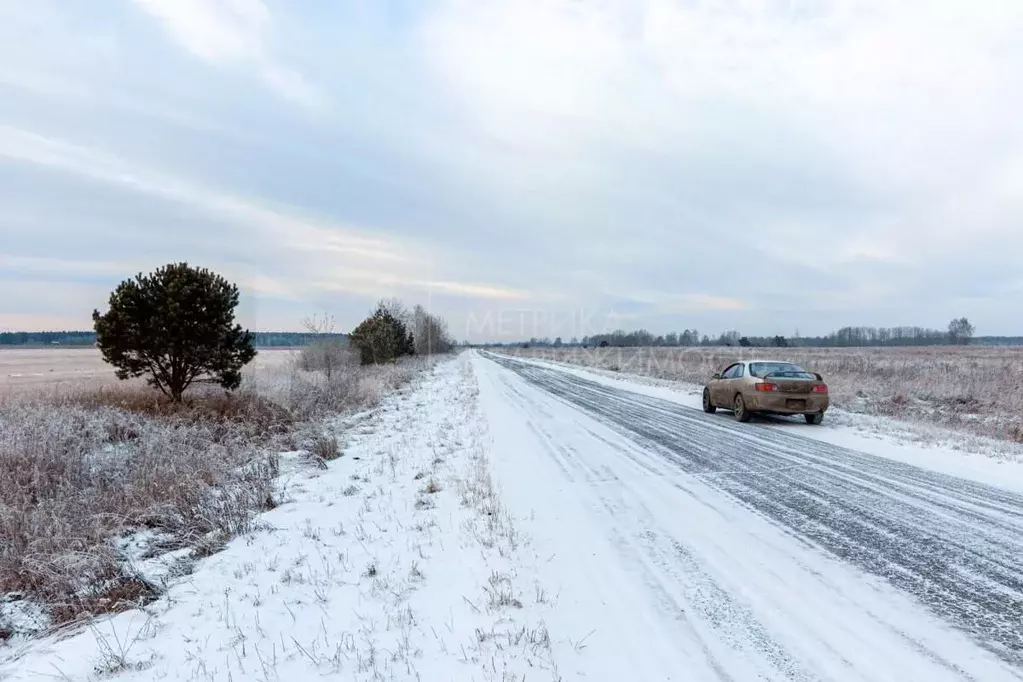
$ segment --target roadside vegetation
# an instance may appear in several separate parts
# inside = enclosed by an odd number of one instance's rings
[[[787,360],[822,374],[828,384],[833,407],[859,413],[892,417],[936,425],[985,436],[1023,442],[1023,384],[1019,380],[1019,368],[1023,360],[1023,347],[946,346],[881,348],[749,348],[741,347],[671,348],[562,347],[500,348],[500,352],[516,356],[553,360],[587,367],[692,384],[704,384],[712,375],[736,360],[765,357]]]
[[[342,456],[343,416],[367,410],[432,366],[431,354],[411,352],[395,357],[374,356],[371,363],[324,328],[288,364],[258,371],[244,367],[255,356],[249,333],[233,323],[238,289],[215,274],[180,263],[122,283],[111,297],[109,312],[94,314],[99,349],[124,381],[119,384],[10,395],[0,399],[0,641],[16,634],[30,634],[105,612],[134,607],[157,596],[169,580],[188,572],[193,561],[218,550],[228,538],[252,529],[255,516],[279,503],[277,479],[285,452],[313,462]]]

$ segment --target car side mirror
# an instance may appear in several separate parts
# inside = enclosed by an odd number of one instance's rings
[[[716,373],[712,375],[712,380],[720,380],[722,377],[721,373]]]
[[[821,374],[815,372],[814,375],[818,381],[823,381],[823,378]]]

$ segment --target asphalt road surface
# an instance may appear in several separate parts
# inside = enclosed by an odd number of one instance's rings
[[[674,603],[682,618],[693,618],[726,642],[708,664],[720,679],[747,679],[728,666],[729,652],[753,662],[746,668],[764,679],[881,679],[870,672],[869,659],[881,670],[897,663],[896,648],[917,661],[892,679],[1023,679],[1023,495],[809,439],[765,424],[736,424],[729,414],[708,415],[698,410],[591,381],[550,366],[488,354],[484,357],[497,364],[488,382],[545,444],[569,478],[594,486],[627,488],[646,471],[672,483],[675,492],[636,493],[632,503],[614,503],[616,493],[600,492],[606,514],[636,551],[658,566],[658,581],[673,575]],[[698,484],[742,509],[743,525],[767,523],[801,553],[821,560],[798,559],[799,581],[785,576],[767,560],[744,576],[716,579],[731,561],[744,565],[754,560],[728,541],[751,532],[723,521],[716,533],[719,569],[700,565],[703,557],[717,556],[697,538],[707,526],[675,522],[671,531],[658,531],[675,503],[681,515]],[[608,437],[585,423],[589,418],[619,437],[601,458],[593,454]],[[834,565],[874,587],[846,589]],[[640,518],[657,494],[664,495],[664,511]],[[834,624],[811,627],[815,602]],[[786,616],[806,624],[783,633]],[[793,643],[799,637],[816,642],[803,649]],[[910,611],[931,625],[913,626]],[[751,541],[745,551],[767,553]],[[767,607],[764,592],[779,590]],[[628,474],[616,457],[639,473]],[[859,637],[860,645],[838,640]]]

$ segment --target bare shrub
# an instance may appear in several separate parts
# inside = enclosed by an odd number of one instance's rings
[[[358,364],[347,365],[327,379],[322,373],[306,371],[298,364],[289,371],[257,377],[254,391],[286,410],[297,421],[306,421],[348,411],[369,409],[375,406],[385,394],[404,386],[432,364],[430,360],[410,357],[403,358],[392,364],[363,366]]]
[[[317,458],[324,461],[330,461],[338,459],[341,455],[341,451],[336,438],[332,436],[323,434],[318,434],[311,442],[309,446],[309,450],[312,455]]]
[[[299,357],[300,368],[306,371],[323,372],[329,381],[336,372],[340,371],[345,367],[358,362],[358,356],[350,350],[341,339],[317,339],[302,348]]]
[[[333,317],[326,315],[319,317],[307,318],[303,323],[306,329],[316,337],[302,349],[299,356],[299,366],[303,371],[322,372],[329,382],[335,373],[346,367],[358,362],[358,356],[349,349],[347,339],[336,332],[336,325]]]

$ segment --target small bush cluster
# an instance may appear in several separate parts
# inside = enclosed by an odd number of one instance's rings
[[[316,340],[302,348],[299,355],[299,366],[303,371],[322,372],[329,380],[336,372],[342,372],[351,366],[359,363],[359,355],[347,347],[346,343],[336,338],[325,338]]]
[[[414,340],[404,321],[381,304],[372,315],[357,326],[350,335],[351,344],[359,351],[362,364],[378,364],[391,362],[401,357],[415,354]]]
[[[448,353],[455,347],[446,324],[440,317],[430,313],[419,304],[410,311],[398,300],[380,301],[373,314],[354,329],[349,338],[351,346],[356,349],[363,364],[378,364],[391,362],[404,356],[417,355],[421,356]]]

